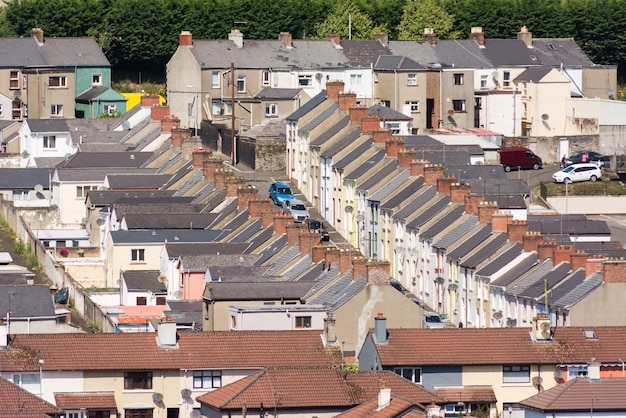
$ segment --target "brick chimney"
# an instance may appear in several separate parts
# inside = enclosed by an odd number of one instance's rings
[[[292,47],[292,34],[289,32],[280,32],[279,35],[279,40],[283,41],[284,45],[289,48]]]
[[[439,164],[429,164],[424,167],[424,181],[426,185],[437,186],[437,180],[444,177],[444,169],[443,165]]]
[[[543,242],[538,245],[538,254],[540,262],[542,262],[549,258],[553,260],[553,265],[557,265],[554,262],[555,251],[558,244],[555,242]]]
[[[367,280],[368,284],[375,285],[389,285],[391,280],[390,273],[390,263],[386,261],[371,261],[366,264],[367,272]]]
[[[484,46],[485,41],[485,37],[481,27],[471,27],[471,32],[468,39],[476,41],[479,45],[480,46]]]
[[[157,95],[143,95],[140,100],[141,102],[141,106],[144,107],[160,106],[160,97]]]
[[[437,42],[437,40],[433,28],[424,28],[423,40],[428,42],[430,45],[435,46]]]
[[[622,258],[619,259],[611,258],[603,261],[603,278],[605,283],[626,283],[626,261]]]
[[[274,219],[274,217],[277,213],[277,211],[271,209],[269,210],[265,210],[261,211],[261,224],[262,228],[266,228],[273,223]]]
[[[182,157],[184,161],[193,161],[193,152],[204,148],[202,143],[202,139],[198,136],[193,136],[195,137],[190,137],[183,140],[181,148],[182,153]],[[212,151],[206,150],[210,153]],[[202,166],[200,163],[200,167]]]
[[[558,245],[555,249],[553,263],[555,266],[562,262],[570,262],[571,256],[574,252],[574,247],[570,245]]]
[[[298,244],[299,244],[299,236],[301,231],[303,231],[302,223],[290,223],[285,226],[286,232],[286,236],[287,244],[292,246]]]
[[[528,226],[527,221],[523,220],[513,220],[507,227],[507,232],[509,241],[522,243],[525,235],[528,231]]]
[[[344,111],[349,111],[350,108],[357,106],[356,101],[357,103],[357,98],[356,93],[348,92],[339,92],[336,98],[337,99],[338,109]],[[343,90],[343,83],[342,86]],[[328,82],[327,85],[328,88]],[[328,97],[328,92],[327,95]]]
[[[322,245],[314,245],[311,249],[312,259],[312,263],[318,263],[325,259],[326,249],[326,247]]]
[[[445,176],[441,178],[438,178],[436,182],[437,190],[438,193],[444,193],[449,195],[451,191],[451,186],[456,183],[456,176],[452,175],[448,176]]]
[[[414,160],[416,161],[411,161],[410,166],[410,175],[414,177],[423,176],[425,171],[425,166],[430,164],[431,163],[427,160]]]
[[[191,130],[188,128],[176,127],[171,128],[171,137],[172,147],[177,148],[181,148],[185,139],[191,138]]]
[[[331,265],[339,262],[339,257],[340,249],[336,247],[326,247],[325,258],[327,267],[330,268]]]
[[[161,129],[162,133],[167,133],[171,132],[172,128],[177,127],[180,125],[180,119],[179,119],[175,116],[171,116],[165,118],[161,120]],[[156,109],[160,107],[158,107],[154,107],[151,109]],[[169,113],[169,109],[168,107],[168,111]]]
[[[258,192],[255,197],[250,199],[248,203],[248,208],[249,216],[253,218],[260,218],[263,211],[271,211],[273,202],[266,198],[258,199]]]
[[[603,270],[603,263],[606,259],[604,257],[596,256],[592,256],[592,257],[587,259],[585,264],[586,276],[587,277],[596,272],[602,272]]]
[[[274,233],[278,235],[286,234],[286,226],[289,224],[293,224],[293,217],[289,214],[275,213],[273,217],[273,221]]]
[[[392,139],[385,142],[386,157],[394,158],[397,157],[398,152],[404,150],[404,141],[401,139]]]
[[[246,187],[247,183],[246,179],[243,177],[231,176],[225,179],[225,188],[227,197],[237,197],[238,189],[244,187]]]
[[[451,203],[455,203],[464,204],[465,202],[465,196],[469,196],[471,191],[469,184],[454,183],[450,187],[450,199]]]
[[[484,196],[480,195],[467,195],[466,197],[465,195],[464,209],[467,214],[474,215],[478,215],[478,205],[484,200]]]
[[[347,272],[353,267],[351,262],[352,258],[359,255],[357,252],[350,248],[351,249],[341,249],[339,253],[339,271],[341,275]]]
[[[352,275],[353,279],[355,279],[359,277],[359,276],[367,273],[367,259],[364,257],[358,256],[352,258],[352,269],[353,273]]]
[[[333,42],[333,43],[335,47],[339,47],[340,45],[340,35],[335,33],[332,33],[328,35],[328,39]]]
[[[380,42],[382,46],[387,47],[388,45],[388,37],[387,33],[383,32],[379,32],[375,35],[375,39],[379,41]]]
[[[380,118],[375,115],[373,116],[367,116],[361,119],[361,130],[363,134],[370,135],[376,130],[380,129]]]
[[[179,126],[179,124],[173,125],[166,130],[163,127],[163,121],[170,118],[170,110],[169,106],[159,105],[153,105],[151,108],[151,119],[154,121],[162,121],[162,132],[171,132],[171,128],[175,126]],[[174,117],[176,116],[171,116]]]
[[[413,150],[400,150],[397,155],[398,159],[398,166],[401,167],[406,168],[410,168],[411,162],[416,160],[417,158],[416,152]]]
[[[340,92],[341,93],[342,93],[344,89],[344,82],[342,81],[334,80],[332,81],[327,81],[326,84],[326,95],[327,99],[332,100],[337,100]],[[355,99],[356,101],[356,97],[355,95]]]
[[[349,108],[349,113],[350,123],[352,124],[356,124],[360,125],[362,119],[368,116],[367,109],[368,108],[362,105],[356,105],[358,106],[353,106]]]
[[[501,212],[495,213],[492,215],[492,232],[497,232],[508,233],[508,226],[513,222],[513,216],[512,212],[508,211]]]
[[[300,233],[299,239],[300,249],[300,254],[304,255],[309,253],[313,251],[313,246],[319,244],[322,237],[318,231],[304,231]]]
[[[575,250],[570,256],[570,261],[571,271],[575,271],[581,268],[585,269],[586,265],[587,259],[591,257],[586,252],[579,250]]]
[[[31,36],[35,38],[36,42],[40,45],[42,45],[44,42],[44,33],[43,29],[39,28],[33,28],[31,31]]]
[[[531,47],[532,45],[532,33],[528,31],[527,27],[526,26],[522,26],[520,30],[517,34],[517,40],[521,40],[525,43],[527,47]]]
[[[226,188],[226,179],[234,175],[232,171],[228,169],[223,168],[216,171],[215,170],[214,177],[214,188],[217,190],[225,190]]]
[[[179,35],[179,46],[192,46],[193,42],[192,35],[190,31],[184,31],[183,29]]]
[[[523,248],[524,252],[538,251],[539,244],[543,243],[544,239],[540,232],[536,231],[528,231],[523,237]]]
[[[203,161],[203,175],[205,179],[210,180],[214,180],[216,171],[223,168],[224,165],[222,160],[218,158],[208,158]]]
[[[497,203],[498,202],[481,202],[478,206],[478,221],[482,223],[488,223],[492,221],[493,214],[497,213],[499,209]]]
[[[248,209],[251,201],[258,201],[258,189],[254,186],[249,185],[245,187],[241,187],[237,189],[237,200],[238,210]]]
[[[204,166],[204,161],[209,159],[212,155],[212,151],[210,149],[206,149],[200,148],[200,149],[193,151],[192,152],[192,160],[194,168],[203,168]]]
[[[383,144],[390,140],[392,140],[392,134],[390,129],[378,129],[374,131],[373,131],[371,135],[372,135],[372,140],[374,143],[378,143]]]

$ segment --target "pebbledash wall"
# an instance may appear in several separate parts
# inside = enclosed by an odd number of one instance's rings
[[[7,224],[14,232],[17,239],[27,245],[29,244],[32,252],[37,258],[40,268],[58,289],[67,288],[70,299],[74,304],[76,311],[86,319],[93,323],[103,332],[115,332],[115,325],[111,320],[90,298],[85,292],[82,285],[74,280],[65,270],[63,265],[57,262],[53,254],[43,246],[41,242],[34,237],[23,218],[10,201],[3,200],[0,195],[0,210]]]

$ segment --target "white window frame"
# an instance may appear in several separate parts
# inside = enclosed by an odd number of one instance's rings
[[[246,77],[241,75],[237,76],[237,86],[236,84],[237,92],[240,93],[245,93],[246,91]]]
[[[480,88],[483,89],[487,88],[488,76],[486,75],[481,75],[480,80]]]
[[[3,104],[0,104],[0,117],[4,116],[3,115]]]
[[[63,105],[61,104],[51,104],[50,108],[50,112],[51,116],[62,117],[63,115]]]
[[[298,86],[301,87],[312,87],[313,85],[313,78],[312,74],[299,74],[298,77]]]
[[[262,74],[262,85],[265,86],[270,86],[271,82],[270,72],[268,71],[263,71]]]
[[[98,186],[85,186],[79,185],[77,186],[76,187],[76,197],[77,199],[81,199],[86,197],[89,191],[93,191],[98,189]]]
[[[421,378],[422,372],[421,368],[417,367],[394,367],[393,372],[416,384],[421,384]]]
[[[504,71],[503,74],[503,86],[505,87],[509,87],[511,84],[511,73],[508,71]]]
[[[277,117],[278,115],[278,107],[276,103],[266,103],[265,108],[265,116],[268,117]]]
[[[419,101],[407,101],[404,103],[410,107],[411,114],[412,113],[418,113],[420,112],[419,105]]]
[[[407,75],[407,86],[417,86],[417,74],[413,73],[411,73]]]
[[[141,248],[133,248],[135,249],[131,249],[131,262],[136,263],[141,263],[145,262],[145,249]]]
[[[15,201],[22,201],[29,200],[29,192],[26,190],[13,190],[12,193],[12,200]]]
[[[49,76],[48,83],[48,87],[51,89],[67,88],[68,86],[68,81],[66,76]],[[52,80],[56,80],[55,84],[53,84]]]
[[[585,378],[588,377],[588,366],[586,365],[571,365],[567,367],[568,379],[568,380],[581,377]]]
[[[32,393],[39,393],[41,382],[39,373],[23,373],[19,374],[13,374],[11,379],[13,383],[23,389],[27,390]],[[24,381],[26,376],[27,382]]]
[[[92,73],[92,86],[102,86],[103,82],[103,77],[102,73]]]
[[[351,74],[350,77],[350,84],[353,85],[361,85],[362,83],[362,74]]]
[[[400,127],[400,123],[398,122],[385,122],[385,124],[384,125],[386,129],[390,129],[392,135],[399,135],[401,130]]]
[[[453,75],[453,79],[454,85],[464,85],[464,74],[462,73],[454,73]]]
[[[211,84],[212,82],[212,88],[220,88],[221,84],[220,71],[212,71],[212,79]]]
[[[103,107],[104,113],[111,115],[115,114],[117,111],[117,105],[115,104],[104,104]]]
[[[193,373],[193,389],[207,389],[220,388],[222,385],[222,372],[219,370],[194,370]]]
[[[530,365],[506,365],[502,367],[502,384],[527,384],[531,382],[530,373]]]
[[[56,149],[56,136],[54,135],[44,135],[43,138],[42,143],[42,147],[45,149]]]

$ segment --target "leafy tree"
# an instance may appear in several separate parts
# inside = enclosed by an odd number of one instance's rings
[[[450,15],[445,9],[440,6],[436,0],[411,0],[405,5],[402,18],[398,28],[398,39],[403,40],[417,40],[422,38],[425,28],[433,28],[436,36],[440,38],[454,39],[459,37],[460,33],[453,31],[454,21],[454,16]]]
[[[316,25],[317,38],[323,39],[332,33],[338,34],[343,39],[374,39],[376,33],[387,30],[384,26],[375,27],[370,17],[359,9],[353,0],[340,0],[337,4],[333,12],[322,22]]]

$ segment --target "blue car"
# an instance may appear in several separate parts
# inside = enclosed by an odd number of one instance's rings
[[[282,206],[284,201],[287,200],[294,199],[295,196],[291,189],[289,185],[279,182],[275,182],[270,185],[269,190],[269,195],[271,200],[277,205]]]

